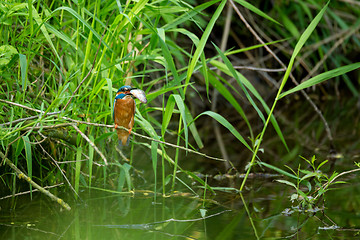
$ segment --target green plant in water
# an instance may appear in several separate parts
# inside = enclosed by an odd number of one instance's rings
[[[325,160],[317,164],[315,154],[310,160],[300,156],[308,165],[307,169],[302,169],[299,163],[298,170],[294,170],[286,165],[286,167],[290,169],[296,177],[296,183],[291,182],[286,180],[275,180],[281,183],[286,184],[292,187],[296,190],[296,193],[293,193],[290,198],[292,203],[299,203],[293,208],[297,208],[300,211],[311,212],[315,212],[321,208],[318,207],[324,198],[325,193],[330,190],[330,186],[335,184],[344,183],[343,181],[334,181],[339,174],[337,172],[333,172],[331,176],[329,177],[320,170],[329,160]]]

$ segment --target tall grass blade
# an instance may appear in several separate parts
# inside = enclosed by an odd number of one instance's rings
[[[20,67],[21,71],[22,88],[25,93],[27,86],[27,81],[26,83],[27,77],[26,79],[27,73],[27,60],[25,55],[21,54],[19,54]]]
[[[214,112],[210,111],[206,111],[198,115],[195,119],[195,122],[200,116],[205,115],[207,115],[211,117],[217,121],[230,131],[240,142],[252,152],[252,148],[249,146],[245,140],[241,135],[226,119],[220,115]]]
[[[187,171],[182,171],[185,173],[201,184],[205,187],[203,188],[205,188],[210,191],[214,194],[216,194],[216,193],[211,186],[210,186],[203,180],[195,174],[193,172]]]
[[[62,68],[63,66],[62,61],[57,51],[57,50],[54,45],[43,21],[39,15],[36,9],[33,5],[30,6],[33,8],[29,9],[29,12],[32,11],[33,19],[34,17],[35,22],[39,25],[40,29],[44,36],[54,53],[58,60]]]
[[[88,184],[90,190],[91,189],[92,179],[92,171],[94,156],[94,149],[89,143],[89,155],[88,166],[89,176],[89,180]],[[89,138],[91,141],[92,142],[94,142],[94,136],[92,135],[90,135]]]
[[[251,104],[258,114],[261,120],[265,123],[265,120],[264,116],[246,89],[243,84],[240,80],[239,76],[236,72],[236,71],[230,61],[218,47],[214,44],[213,45],[222,59],[229,70],[234,78],[236,79],[244,93]]]
[[[124,163],[121,169],[123,174],[124,172],[125,176],[125,177],[127,185],[128,191],[129,191],[133,190],[131,178],[130,173],[130,169],[133,167],[127,163]]]
[[[206,28],[201,38],[194,54],[189,65],[186,78],[185,83],[188,84],[192,75],[196,65],[200,56],[203,52],[205,45],[216,22],[222,11],[227,1],[226,0],[222,0],[218,7],[215,11]],[[184,94],[186,91],[186,86],[184,89]]]
[[[185,106],[185,110],[186,120],[188,124],[189,122],[189,126],[188,126],[192,135],[193,136],[196,143],[199,148],[202,149],[204,146],[200,136],[198,132],[193,118],[190,112],[190,111],[186,105]]]
[[[278,91],[278,97],[282,91],[282,90],[285,85],[292,70],[293,65],[296,57],[315,28],[322,18],[330,2],[329,0],[328,2],[317,15],[309,25],[301,36],[295,47],[292,55],[288,65],[287,70],[285,73],[284,77]]]
[[[151,144],[151,153],[152,163],[154,175],[154,202],[156,202],[157,188],[157,158],[158,142],[152,141]],[[164,167],[166,166],[161,166]]]
[[[173,96],[177,106],[180,112],[180,113],[184,127],[185,142],[185,146],[187,149],[188,145],[188,128],[186,118],[185,109],[185,105],[183,100],[180,96],[180,95],[175,94],[171,96]]]
[[[253,151],[253,156],[248,169],[244,178],[241,185],[239,190],[242,191],[249,174],[251,170],[251,168],[254,163],[265,132],[274,110],[280,94],[287,81],[289,76],[296,57],[307,40],[317,25],[320,21],[326,10],[329,3],[329,1],[313,20],[301,36],[298,42],[295,47],[293,54],[289,62],[288,67],[281,84],[278,90],[278,92],[269,114],[259,138],[259,142],[256,146],[254,153]]]
[[[299,178],[295,175],[286,171],[283,170],[277,167],[267,163],[263,162],[261,162],[257,163],[261,166],[263,166],[273,170],[273,171],[277,172],[282,175],[285,176],[287,176],[294,179],[298,180]]]
[[[215,77],[211,74],[209,74],[209,80],[210,82],[213,86],[234,108],[240,115],[243,118],[247,125],[250,133],[253,134],[252,128],[250,123],[245,113],[242,108],[238,102],[226,87]]]
[[[175,100],[173,96],[174,95],[170,95],[170,96],[167,101],[165,109],[165,112],[163,114],[163,118],[161,131],[161,135],[164,136],[170,122],[173,112],[175,105]]]
[[[75,191],[77,194],[75,196],[76,199],[78,196],[79,191],[80,179],[81,162],[82,148],[83,147],[78,147],[76,152],[76,156],[75,173]]]
[[[31,145],[28,136],[23,136],[22,138],[24,143],[25,153],[27,165],[28,176],[31,180],[32,178],[32,154]],[[30,184],[29,183],[30,187],[30,196],[32,200],[32,185]]]
[[[92,32],[98,41],[100,41],[101,37],[99,33],[94,30],[89,23],[82,18],[76,11],[68,7],[61,7],[57,8],[50,14],[53,15],[58,11],[64,10],[68,12],[72,15],[73,15],[76,20],[78,20]],[[107,48],[111,51],[113,50],[107,45],[105,41],[104,42],[103,40],[101,44]]]
[[[240,73],[237,70],[236,73],[238,75],[238,79],[242,82],[237,84],[241,85],[240,84],[242,83],[258,100],[262,105],[268,115],[270,112],[270,108],[269,108],[264,100],[253,85]],[[270,114],[270,120],[274,128],[285,147],[289,152],[286,142],[279,125],[278,124],[274,116]],[[229,70],[225,64],[218,61],[213,60],[209,63],[216,67],[226,74],[230,76],[232,76],[232,74]]]
[[[249,10],[257,14],[262,17],[271,21],[279,25],[283,25],[277,21],[272,18],[268,15],[259,9],[255,7],[255,6],[244,0],[233,0]]]
[[[111,114],[113,114],[113,95],[112,86],[112,82],[110,78],[106,78],[108,89],[109,107],[110,105],[111,110]]]
[[[152,101],[152,100],[161,95],[165,93],[170,92],[183,87],[187,85],[178,85],[180,86],[175,86],[171,87],[165,86],[163,88],[156,91],[150,93],[146,96],[148,100],[148,102]]]
[[[190,19],[196,22],[193,17],[196,15],[197,15],[204,10],[209,7],[220,1],[221,0],[213,0],[211,1],[207,1],[204,3],[193,8],[179,16],[171,20],[166,24],[163,27],[165,30],[172,29],[181,24],[190,20]]]
[[[335,77],[342,75],[346,73],[360,68],[360,62],[358,62],[334,69],[327,72],[322,73],[312,78],[285,92],[281,94],[278,98],[279,99],[280,99],[290,94],[301,90],[318,84],[328,80]]]

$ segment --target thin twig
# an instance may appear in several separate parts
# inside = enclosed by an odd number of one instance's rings
[[[338,178],[344,175],[345,175],[359,171],[360,171],[360,168],[356,168],[358,169],[355,169],[343,172],[334,177],[330,182],[328,182],[323,185],[323,189],[325,189]]]
[[[191,149],[187,148],[177,145],[166,142],[149,137],[132,131],[131,134],[135,135],[148,140],[153,141],[170,146],[176,148],[182,149],[182,150],[186,151],[205,157],[209,159],[220,161],[225,161],[225,159],[213,157],[196,151]],[[81,124],[84,124],[99,127],[115,128],[115,125],[110,125],[93,123],[82,121],[75,120],[67,117],[62,117],[63,119]],[[117,126],[118,129],[123,129],[128,131],[129,129],[126,128],[121,126]]]
[[[11,195],[5,196],[0,198],[0,200],[2,200],[13,197],[23,195],[28,194],[32,192],[36,192],[40,190],[37,189],[35,189],[31,191],[27,191],[18,193]],[[49,189],[63,185],[65,183],[61,183],[51,186],[46,186],[42,188],[46,189]]]
[[[233,210],[223,210],[223,211],[207,216],[199,218],[193,219],[176,219],[172,218],[161,221],[147,223],[139,224],[133,224],[115,225],[94,225],[97,226],[101,226],[109,228],[116,228],[125,227],[125,226],[129,228],[132,227],[140,227],[147,228],[157,224],[160,224],[172,222],[192,222],[201,221],[205,219],[217,216],[222,214],[226,212],[230,212]]]
[[[1,99],[0,98],[0,102],[2,102],[12,105],[16,106],[29,110],[37,112],[42,113],[42,111],[37,109],[32,108],[18,103],[16,103],[9,101]]]
[[[40,147],[47,156],[50,157],[50,158],[54,163],[61,173],[68,184],[77,197],[81,200],[82,200],[81,198],[75,190],[68,179],[63,171],[58,164],[58,162],[43,148],[41,144],[39,145]]]
[[[89,138],[74,124],[71,126],[87,141],[95,150],[100,156],[103,160],[106,166],[107,164],[108,166],[108,163],[104,155],[103,154]]]

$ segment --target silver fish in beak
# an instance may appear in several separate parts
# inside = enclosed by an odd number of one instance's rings
[[[146,102],[147,104],[147,99],[144,91],[140,89],[131,89],[130,92],[132,95],[138,99],[139,99],[139,101],[145,104]]]

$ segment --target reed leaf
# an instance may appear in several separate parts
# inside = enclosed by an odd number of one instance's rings
[[[287,91],[280,94],[278,98],[279,99],[280,99],[288,95],[306,88],[314,86],[328,80],[346,73],[360,68],[360,62],[356,63],[355,63],[340,67],[320,74],[312,78],[311,78],[295,87]]]

